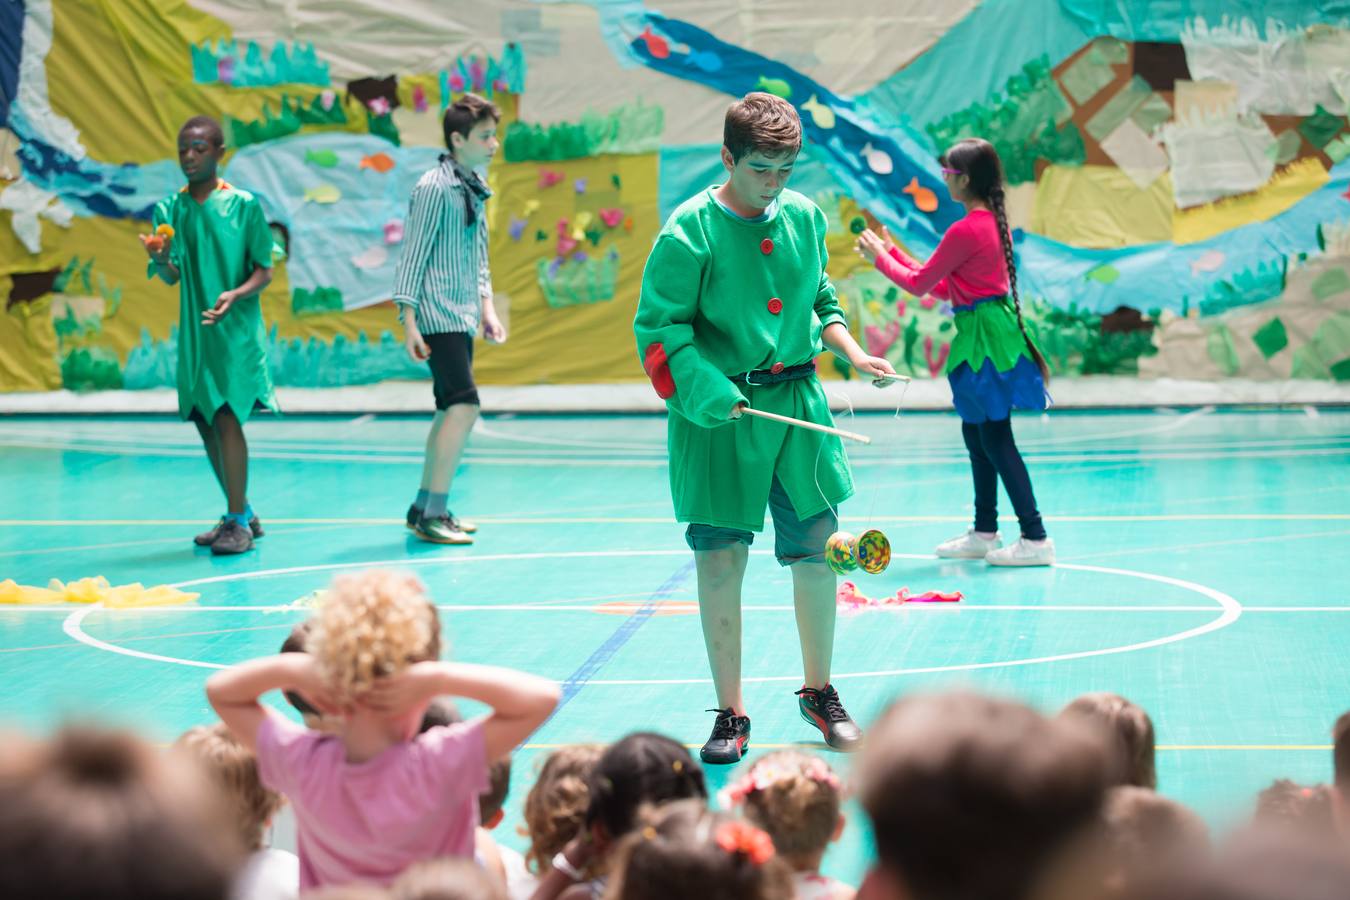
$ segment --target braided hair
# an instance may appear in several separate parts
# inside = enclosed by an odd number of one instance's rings
[[[969,192],[988,205],[996,220],[998,232],[1005,259],[1018,327],[1024,338],[1028,352],[1040,371],[1044,380],[1049,381],[1050,372],[1043,356],[1030,338],[1023,319],[1017,285],[1016,268],[1006,210],[1006,195],[1003,169],[996,151],[990,143],[978,138],[968,138],[955,143],[941,158],[941,165],[969,176]]]

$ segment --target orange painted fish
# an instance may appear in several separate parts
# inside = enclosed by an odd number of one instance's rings
[[[382,174],[392,170],[395,166],[395,162],[387,153],[380,152],[375,154],[364,156],[361,160],[359,166],[362,169],[372,169]]]
[[[917,177],[913,177],[909,185],[902,189],[903,193],[911,195],[916,207],[921,211],[930,213],[936,211],[939,205],[935,192],[919,185]]]

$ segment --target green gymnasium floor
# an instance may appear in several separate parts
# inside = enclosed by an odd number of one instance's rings
[[[135,727],[159,742],[211,717],[201,684],[213,668],[275,651],[304,610],[293,605],[344,568],[406,566],[425,580],[442,609],[451,653],[458,659],[524,668],[565,682],[565,705],[518,755],[503,842],[521,846],[513,830],[536,761],[558,743],[611,740],[633,729],[659,729],[695,746],[707,736],[713,702],[695,609],[692,561],[668,509],[663,420],[653,417],[492,417],[473,436],[452,504],[483,527],[471,549],[419,544],[401,524],[418,479],[425,418],[363,417],[257,419],[248,429],[254,458],[252,500],[268,531],[254,553],[216,559],[190,542],[224,507],[191,426],[163,418],[8,418],[0,421],[0,577],[35,585],[101,574],[116,583],[175,584],[202,594],[195,605],[143,610],[0,606],[0,723],[41,731],[84,716]],[[874,436],[873,446],[851,449],[860,494],[844,508],[845,528],[881,527],[898,555],[886,574],[857,578],[863,592],[879,597],[902,587],[964,592],[960,606],[911,606],[840,616],[835,681],[852,713],[864,724],[900,693],[963,684],[1018,696],[1051,711],[1084,690],[1116,690],[1144,705],[1158,724],[1160,787],[1220,825],[1245,812],[1256,790],[1278,776],[1314,782],[1330,778],[1329,728],[1350,698],[1350,410],[1219,412],[1203,409],[1018,418],[1016,429],[1062,563],[1052,570],[988,570],[983,563],[941,562],[928,555],[938,541],[965,529],[971,501],[968,471],[954,415],[862,415],[839,424]],[[790,579],[757,542],[745,591],[747,700],[754,718],[755,752],[817,740],[795,711],[800,664],[790,604]],[[851,827],[826,862],[830,873],[857,880],[867,855],[864,828]],[[727,780],[723,769],[709,772],[713,791]]]

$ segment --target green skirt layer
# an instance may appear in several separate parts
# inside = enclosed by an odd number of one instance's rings
[[[966,363],[973,372],[979,372],[986,360],[992,361],[996,371],[1006,372],[1012,369],[1021,357],[1032,359],[1027,342],[1018,326],[1016,315],[1007,298],[978,302],[973,308],[958,308],[955,314],[956,335],[951,343],[945,371],[950,375],[961,363]]]

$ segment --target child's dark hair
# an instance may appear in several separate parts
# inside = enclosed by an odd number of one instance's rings
[[[0,735],[0,896],[8,898],[100,897],[118,900],[226,900],[237,868],[245,855],[222,796],[193,762],[180,756],[163,753],[130,734],[73,726],[45,741],[34,742],[13,734]]]
[[[1060,716],[1076,719],[1100,729],[1110,751],[1110,777],[1112,785],[1129,785],[1156,790],[1155,733],[1153,723],[1145,710],[1122,696],[1107,692],[1093,692],[1076,697],[1061,711]]]
[[[795,869],[816,864],[834,836],[839,822],[842,790],[839,780],[823,759],[797,751],[777,751],[759,759],[750,767],[743,779],[728,788],[724,800],[731,803],[743,802],[746,819],[765,831],[772,839],[776,849]]]
[[[207,132],[213,145],[219,147],[224,146],[224,135],[220,123],[213,118],[205,115],[198,115],[190,118],[180,127],[179,135],[191,129],[199,129]]]
[[[777,156],[800,151],[802,143],[801,123],[795,108],[785,100],[775,95],[762,92],[753,92],[734,102],[727,109],[724,122],[724,145],[735,163],[750,152],[758,152],[768,156]]]
[[[618,900],[793,900],[795,890],[789,867],[775,854],[770,836],[754,826],[721,813],[710,811],[700,799],[674,801],[659,808],[645,807],[639,824],[616,849],[614,873],[606,896]]]
[[[1336,828],[1332,788],[1325,784],[1302,785],[1288,779],[1277,779],[1258,795],[1254,820],[1258,825],[1289,828],[1298,831],[1324,835],[1334,833]]]
[[[1017,321],[1031,356],[1046,381],[1050,376],[1049,368],[1043,356],[1030,338],[1023,321],[1017,285],[1016,267],[1006,209],[1006,195],[1003,168],[995,148],[987,141],[977,138],[968,138],[955,143],[940,159],[941,165],[968,176],[970,193],[987,204],[995,217],[1007,268]]]
[[[443,116],[443,135],[446,147],[452,150],[451,134],[459,134],[466,138],[474,127],[485,120],[499,121],[501,116],[499,108],[495,104],[476,94],[466,93],[447,107]]]
[[[873,824],[879,862],[903,882],[914,900],[1026,900],[1039,880],[1078,835],[1097,820],[1106,784],[1104,752],[1096,735],[1076,723],[1048,718],[1021,704],[968,693],[907,696],[887,709],[871,729],[858,767],[860,799]]]
[[[512,761],[508,755],[489,763],[489,789],[479,796],[480,825],[487,827],[503,808],[509,792]]]
[[[306,653],[305,643],[311,627],[311,620],[307,619],[294,626],[281,646],[280,653]],[[284,690],[283,696],[287,702],[303,716],[321,716],[320,712],[314,707],[299,693],[291,690]]]
[[[1114,871],[1122,894],[1128,896],[1131,888],[1161,865],[1183,866],[1191,861],[1205,859],[1210,849],[1208,830],[1203,820],[1190,809],[1149,789],[1133,786],[1119,786],[1108,790],[1102,811],[1102,847],[1106,860]]]
[[[1346,712],[1338,718],[1333,728],[1333,751],[1334,783],[1337,789],[1350,801],[1350,712]]]
[[[609,747],[602,755],[592,770],[589,782],[589,803],[585,820],[588,827],[600,823],[612,840],[630,832],[637,820],[639,808],[645,804],[657,805],[671,800],[708,797],[703,772],[683,745],[665,736],[648,732],[637,732],[623,738]]]

